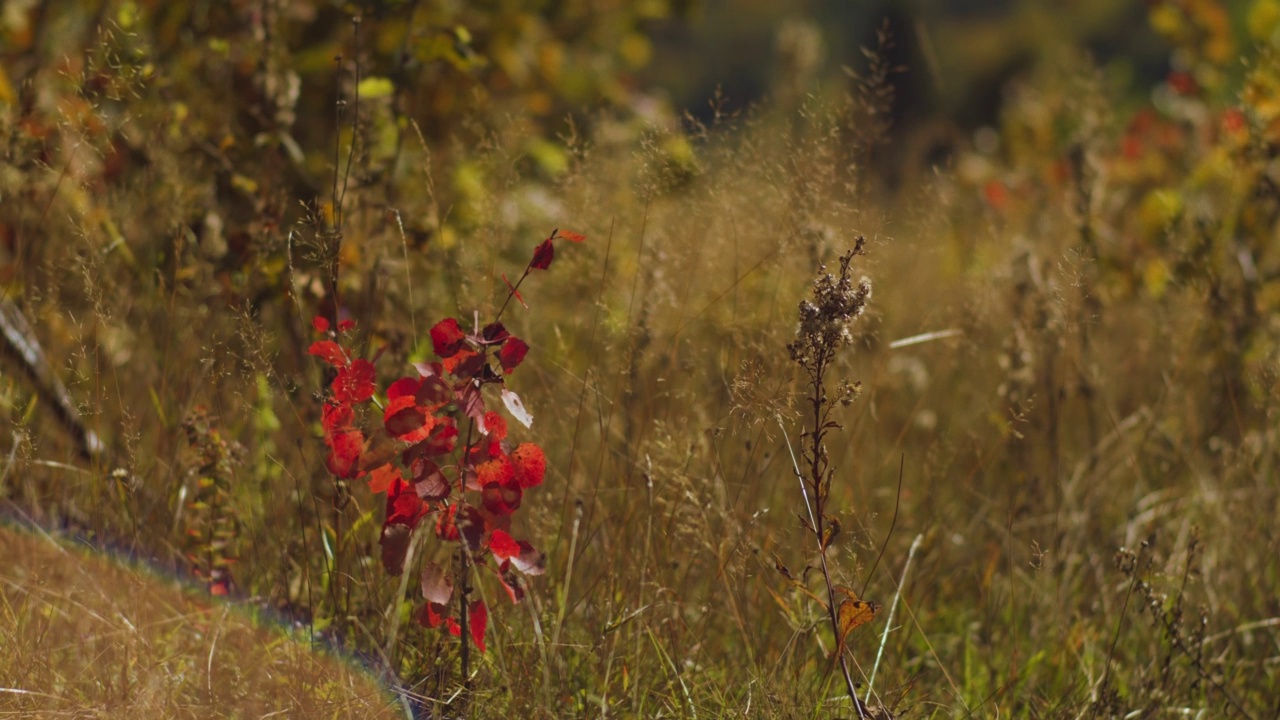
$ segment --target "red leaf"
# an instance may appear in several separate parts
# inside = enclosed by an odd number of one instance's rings
[[[353,319],[346,319],[339,321],[338,326],[339,332],[346,332],[351,330],[355,327],[356,323]]]
[[[388,433],[395,437],[410,442],[420,441],[429,436],[430,429],[428,425],[429,421],[425,413],[413,403],[413,399],[409,397],[401,397],[398,403],[389,404],[384,417],[384,423]],[[408,406],[398,408],[399,404],[408,401]]]
[[[512,484],[515,480],[515,470],[509,459],[504,454],[498,454],[483,462],[477,463],[474,467],[477,483],[482,487],[493,484]]]
[[[518,556],[511,558],[512,565],[521,572],[528,575],[542,575],[545,571],[546,558],[544,554],[537,551],[526,541],[519,541],[520,552]]]
[[[332,384],[335,399],[344,404],[354,404],[366,401],[373,395],[376,389],[375,382],[375,370],[373,364],[366,360],[358,359],[351,362],[350,366],[339,371]]]
[[[322,425],[327,437],[339,429],[344,428],[350,425],[353,419],[353,412],[351,408],[347,406],[326,402],[323,408]]]
[[[479,551],[484,528],[484,522],[478,511],[471,506],[454,503],[438,516],[436,527],[436,534],[440,539],[453,542],[461,541],[465,537],[469,546],[474,550]]]
[[[413,529],[429,511],[429,507],[415,492],[410,490],[408,484],[398,479],[392,486],[388,493],[387,500],[387,524],[403,524]]]
[[[496,515],[501,516],[510,515],[520,507],[522,496],[521,488],[513,484],[505,484],[493,483],[483,487],[481,495],[483,504],[486,510]]]
[[[497,412],[489,411],[483,415],[483,424],[485,432],[490,439],[494,441],[502,441],[507,435],[508,429],[505,421]]]
[[[308,350],[309,354],[314,355],[319,357],[334,367],[341,368],[346,366],[348,362],[345,352],[340,345],[330,339],[313,343]]]
[[[477,600],[471,604],[469,615],[469,627],[471,638],[475,645],[482,653],[486,651],[484,640],[487,627],[487,608],[483,601]]]
[[[360,473],[369,472],[390,462],[399,451],[399,445],[382,430],[378,430],[364,441],[358,461],[357,469]]]
[[[358,430],[352,429],[338,430],[328,438],[331,450],[327,459],[328,470],[337,477],[350,479],[358,475],[358,464],[364,444],[363,434]]]
[[[463,346],[465,337],[456,319],[448,318],[437,323],[430,331],[434,351],[440,358],[449,358],[456,354]]]
[[[409,547],[411,536],[411,529],[405,525],[396,524],[384,526],[380,543],[382,547],[381,558],[385,569],[390,575],[399,577],[403,571],[405,557]]]
[[[423,565],[420,583],[423,595],[430,603],[447,606],[451,599],[454,587],[453,579],[434,562],[430,562]]]
[[[488,325],[483,329],[481,334],[483,343],[487,345],[498,344],[506,340],[510,335],[501,322],[496,322]]]
[[[416,618],[420,625],[430,628],[437,628],[446,621],[442,613],[446,611],[446,606],[438,605],[428,602],[423,605]]]
[[[412,463],[411,468],[413,475],[414,488],[419,497],[426,501],[440,501],[447,497],[451,490],[451,485],[446,477],[435,463],[424,458],[416,458]]]
[[[524,596],[524,591],[517,577],[512,574],[509,569],[509,563],[504,562],[499,570],[498,576],[502,586],[510,598],[513,604],[519,604],[522,600]]]
[[[438,515],[435,529],[437,537],[442,540],[453,542],[460,540],[460,534],[455,521],[456,514],[459,506],[455,503],[447,506],[445,510]]]
[[[440,377],[443,373],[443,368],[441,363],[432,361],[434,362],[416,362],[412,364],[422,378],[433,377]]]
[[[473,382],[468,382],[457,392],[456,401],[459,408],[464,414],[479,422],[483,422],[485,410],[482,394],[477,383]]]
[[[511,454],[511,459],[515,469],[515,477],[520,488],[525,489],[535,487],[543,483],[547,465],[546,457],[541,448],[532,443],[521,443]]]
[[[429,437],[405,450],[402,456],[403,463],[408,465],[417,457],[433,457],[449,453],[455,448],[458,431],[453,418],[447,417],[435,418],[435,420]]]
[[[536,246],[530,265],[530,269],[548,269],[554,258],[554,250],[551,237]]]
[[[317,332],[324,333],[328,331],[330,327],[330,324],[328,319],[320,315],[317,315],[313,317],[312,323],[313,327]]]
[[[475,377],[485,365],[486,355],[465,348],[452,356],[444,359],[442,364],[445,370],[460,378],[469,379]]]
[[[500,529],[493,531],[489,545],[491,551],[495,557],[500,560],[506,560],[518,556],[520,552],[520,545],[507,533]]]
[[[398,379],[389,385],[386,392],[388,401],[393,401],[400,397],[416,395],[422,383],[420,379],[404,377]]]
[[[402,479],[400,470],[390,463],[387,463],[372,471],[368,482],[370,490],[375,494],[381,494],[389,491],[396,480]]]
[[[498,358],[506,374],[510,374],[523,360],[527,353],[529,348],[527,344],[517,337],[511,336],[503,345],[498,353]]]
[[[461,628],[457,621],[453,617],[448,617],[446,620],[448,632],[455,637],[461,637]]]
[[[585,241],[586,237],[583,235],[562,229],[557,231],[557,236],[566,240],[577,243]]]
[[[418,405],[422,406],[425,411],[431,413],[450,402],[454,400],[454,392],[448,383],[438,376],[429,376],[423,378],[418,389],[415,394],[415,399]]]

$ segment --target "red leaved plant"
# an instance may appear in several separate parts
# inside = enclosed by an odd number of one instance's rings
[[[328,450],[325,463],[332,474],[343,479],[365,478],[373,492],[386,495],[386,512],[380,539],[382,565],[391,576],[402,575],[414,530],[428,519],[438,540],[459,545],[457,577],[432,562],[423,562],[420,572],[423,604],[415,616],[424,627],[441,627],[463,639],[463,675],[466,679],[467,637],[483,652],[489,610],[481,600],[468,602],[468,567],[484,567],[495,577],[513,602],[519,603],[525,593],[514,572],[537,576],[545,570],[545,557],[528,542],[510,535],[512,515],[520,508],[524,492],[543,483],[548,463],[540,446],[529,442],[514,444],[508,437],[508,421],[490,405],[496,396],[511,417],[527,429],[533,421],[517,394],[506,387],[506,379],[523,361],[530,346],[505,328],[499,320],[513,296],[523,304],[517,289],[533,270],[547,270],[554,256],[553,243],[560,239],[581,243],[584,236],[557,230],[538,246],[517,283],[507,283],[509,294],[492,322],[467,328],[457,318],[443,318],[429,330],[436,361],[415,363],[416,376],[401,377],[386,385],[381,426],[367,431],[356,424],[356,406],[374,401],[377,389],[374,363],[355,356],[343,337],[354,325],[345,319],[334,332],[328,319],[316,316],[312,327],[326,338],[313,343],[308,351],[330,365],[335,373],[322,414],[323,439]],[[456,612],[449,609],[458,584],[461,595]]]

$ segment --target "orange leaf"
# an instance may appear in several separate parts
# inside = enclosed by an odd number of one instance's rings
[[[842,651],[848,634],[858,627],[873,620],[881,607],[878,603],[861,600],[852,590],[844,587],[837,587],[836,591],[845,595],[846,599],[840,603],[837,616],[839,627],[838,651]]]
[[[371,492],[378,494],[387,492],[391,487],[394,481],[401,478],[401,472],[389,462],[372,471],[369,481],[368,481]]]

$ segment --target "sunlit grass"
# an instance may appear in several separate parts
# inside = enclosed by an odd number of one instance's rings
[[[212,602],[189,587],[49,536],[7,526],[0,528],[0,556],[7,558],[0,575],[0,715],[35,717],[261,717],[270,715],[355,718],[403,717],[397,698],[365,670],[310,645],[305,631],[283,632],[277,624],[256,622],[251,608]]]

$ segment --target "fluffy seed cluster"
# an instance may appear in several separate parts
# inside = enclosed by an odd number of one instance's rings
[[[824,363],[838,347],[852,343],[853,337],[849,326],[864,313],[872,291],[871,281],[865,275],[855,283],[850,273],[850,265],[854,256],[860,254],[864,241],[859,237],[856,247],[841,257],[838,277],[823,266],[813,284],[812,299],[802,300],[799,306],[799,322],[795,340],[787,345],[792,360],[802,366],[811,368]]]

